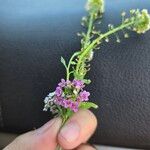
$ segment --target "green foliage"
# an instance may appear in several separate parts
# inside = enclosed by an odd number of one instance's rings
[[[126,18],[126,12],[121,13],[122,19],[122,20],[121,24],[116,27],[110,24],[108,26],[108,30],[105,34],[95,28],[95,22],[100,19],[104,11],[103,6],[104,8],[104,1],[102,0],[88,0],[86,7],[88,12],[89,12],[87,16],[82,18],[82,25],[87,28],[87,32],[85,33],[83,32],[77,35],[81,36],[81,50],[73,54],[67,66],[66,62],[63,57],[61,57],[61,61],[65,67],[67,71],[67,80],[69,80],[70,76],[70,75],[74,75],[72,77],[76,79],[83,80],[85,84],[90,84],[91,81],[86,79],[87,72],[90,70],[90,62],[93,58],[94,54],[94,51],[99,48],[100,45],[103,41],[108,42],[110,41],[109,38],[112,35],[116,37],[116,42],[120,43],[120,38],[118,34],[120,30],[123,34],[124,39],[129,37],[129,35],[126,30],[131,30],[136,32],[139,33],[144,33],[150,29],[150,15],[149,15],[147,10],[143,9],[145,10],[140,11],[139,9],[130,11],[130,17]]]
[[[86,84],[90,84],[91,82],[91,80],[89,79],[83,79],[84,83]]]
[[[88,62],[89,64],[88,57],[90,56],[89,54],[94,52],[95,49],[99,48],[99,46],[103,41],[104,40],[107,42],[109,42],[109,36],[113,35],[114,36],[116,37],[116,40],[119,44],[121,40],[118,34],[119,30],[120,31],[123,33],[125,38],[129,38],[129,33],[128,35],[127,30],[131,30],[136,32],[139,33],[144,33],[150,29],[150,15],[149,15],[147,10],[145,10],[145,9],[141,11],[137,9],[138,10],[131,10],[130,12],[130,16],[129,18],[125,18],[126,13],[124,11],[122,14],[122,23],[116,27],[110,24],[108,26],[108,30],[106,33],[102,33],[98,32],[97,37],[91,39],[88,45],[82,49],[81,48],[82,52],[78,57],[78,61],[76,67],[76,77],[84,78],[86,74],[89,70],[89,67],[87,70]]]
[[[88,11],[89,12],[87,17],[83,17],[82,20],[82,25],[87,28],[87,32],[86,33],[82,32],[83,33],[78,34],[81,38],[81,50],[77,52],[74,53],[69,62],[68,65],[66,63],[63,57],[61,57],[61,61],[65,67],[67,71],[67,80],[69,80],[70,76],[70,75],[74,75],[72,77],[76,79],[83,80],[85,84],[90,84],[91,82],[92,81],[86,79],[87,72],[90,70],[90,62],[93,58],[94,54],[94,51],[99,48],[100,45],[103,41],[108,42],[110,41],[109,38],[112,35],[116,37],[116,42],[120,43],[120,38],[118,34],[120,30],[123,34],[124,39],[129,37],[129,35],[126,30],[131,30],[136,32],[140,34],[140,33],[144,33],[150,29],[150,15],[149,15],[147,10],[143,9],[145,10],[140,11],[139,9],[130,11],[130,17],[126,18],[126,12],[121,13],[122,19],[122,20],[121,24],[116,27],[115,27],[111,24],[108,25],[108,30],[105,34],[95,28],[95,22],[101,18],[103,12],[104,2],[103,0],[88,0],[86,7]],[[90,104],[92,103],[85,103],[82,105],[87,105],[87,107],[91,107],[88,105],[94,106]]]
[[[83,102],[80,104],[80,108],[83,109],[88,109],[92,108],[97,109],[98,107],[99,106],[91,102]]]
[[[66,67],[67,66],[68,74],[69,74],[67,78],[68,80],[69,78],[71,73],[73,73],[73,78],[81,80],[85,81],[83,82],[90,85],[91,81],[86,79],[85,77],[87,73],[90,69],[90,62],[93,58],[94,52],[97,49],[99,49],[99,45],[104,41],[109,42],[109,37],[113,35],[114,36],[116,37],[116,42],[120,43],[120,36],[116,33],[120,31],[122,32],[124,36],[123,37],[128,39],[129,35],[126,30],[131,30],[136,32],[139,33],[144,33],[150,29],[150,15],[149,15],[147,10],[145,10],[145,9],[141,11],[137,9],[138,10],[131,10],[130,13],[130,17],[126,18],[126,13],[124,12],[120,15],[122,15],[122,20],[121,24],[116,27],[110,24],[108,26],[108,31],[105,33],[101,33],[101,31],[97,30],[94,25],[97,20],[101,18],[99,17],[94,17],[100,15],[101,17],[102,13],[102,12],[100,8],[102,7],[103,1],[99,0],[89,0],[87,6],[87,10],[89,11],[89,15],[87,17],[83,17],[82,21],[82,25],[87,28],[87,33],[83,32],[77,35],[81,36],[81,51],[76,52],[71,58],[69,62],[68,66],[66,64],[64,59],[62,57],[61,61],[64,65]],[[93,108],[97,108],[97,105],[96,105],[92,103],[88,102],[86,103],[81,103],[80,108],[84,108],[88,109],[92,107]]]
[[[61,58],[61,63],[65,66],[63,67],[67,68],[66,62],[64,58],[62,56]]]

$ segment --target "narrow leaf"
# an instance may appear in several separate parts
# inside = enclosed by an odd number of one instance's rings
[[[72,61],[71,63],[72,65],[76,65],[76,62]]]
[[[85,79],[83,80],[85,84],[90,84],[91,82],[91,80],[89,79]]]
[[[98,107],[99,106],[91,102],[83,102],[80,104],[80,108],[85,109],[95,108],[96,110]]]
[[[67,67],[66,62],[64,58],[62,56],[61,58],[61,62],[65,67],[66,69]]]

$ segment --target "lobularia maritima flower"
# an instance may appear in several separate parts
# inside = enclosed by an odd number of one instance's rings
[[[63,79],[61,79],[61,81],[56,88],[55,92],[52,93],[47,96],[44,101],[45,101],[45,107],[44,109],[46,112],[50,105],[51,106],[55,104],[55,105],[60,106],[64,108],[68,108],[74,112],[77,112],[79,108],[81,102],[88,101],[89,99],[90,93],[85,90],[84,89],[85,85],[83,81],[82,80],[78,80],[74,79],[73,81],[66,81]]]

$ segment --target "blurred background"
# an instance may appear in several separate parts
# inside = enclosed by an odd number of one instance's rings
[[[68,60],[72,53],[80,48],[80,38],[76,36],[76,33],[84,30],[80,24],[81,17],[87,14],[83,8],[87,0],[73,0],[75,1],[66,0],[0,0],[0,133],[0,145],[4,146],[17,135],[39,127],[52,118],[51,114],[42,111],[44,105],[43,102],[44,97],[51,91],[53,91],[56,85],[65,74],[65,71],[60,62],[61,55]],[[92,67],[89,78],[94,82],[88,87],[92,94],[91,100],[97,103],[101,109],[94,111],[98,119],[99,123],[98,128],[90,143],[113,146],[146,149],[150,149],[150,77],[150,47],[149,43],[150,37],[150,31],[147,34],[140,36],[130,33],[130,39],[122,39],[121,44],[117,44],[112,37],[111,43],[102,45],[100,51],[95,54],[95,58],[92,62]],[[128,11],[132,8],[145,8],[150,11],[150,0],[128,0],[124,1],[120,0],[106,0],[106,10],[103,18],[102,23],[99,27],[103,32],[107,30],[107,25],[111,23],[116,25],[120,23],[121,19],[120,15],[122,11]]]

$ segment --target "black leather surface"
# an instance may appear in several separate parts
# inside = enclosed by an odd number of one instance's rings
[[[74,51],[80,49],[80,39],[76,36],[76,32],[83,30],[80,24],[80,19],[85,13],[83,7],[86,0],[37,0],[0,0],[0,130],[10,132],[21,133],[42,125],[52,117],[49,113],[42,112],[43,104],[43,100],[49,91],[53,91],[56,85],[65,73],[64,69],[60,62],[60,57],[63,56],[68,59]],[[95,58],[92,64],[92,68],[89,76],[93,82],[88,88],[92,93],[91,100],[96,102],[101,108],[94,112],[97,116],[99,123],[97,131],[91,141],[98,144],[102,144],[142,148],[146,149],[150,149],[150,31],[146,35],[139,36],[132,33],[130,39],[127,40],[123,39],[121,44],[117,44],[113,41],[108,44],[103,44],[100,51],[95,53]],[[119,15],[122,10],[128,10],[131,8],[146,8],[150,10],[150,0],[115,0],[106,0],[106,10],[101,27],[105,30],[108,23],[118,24],[121,20]]]

